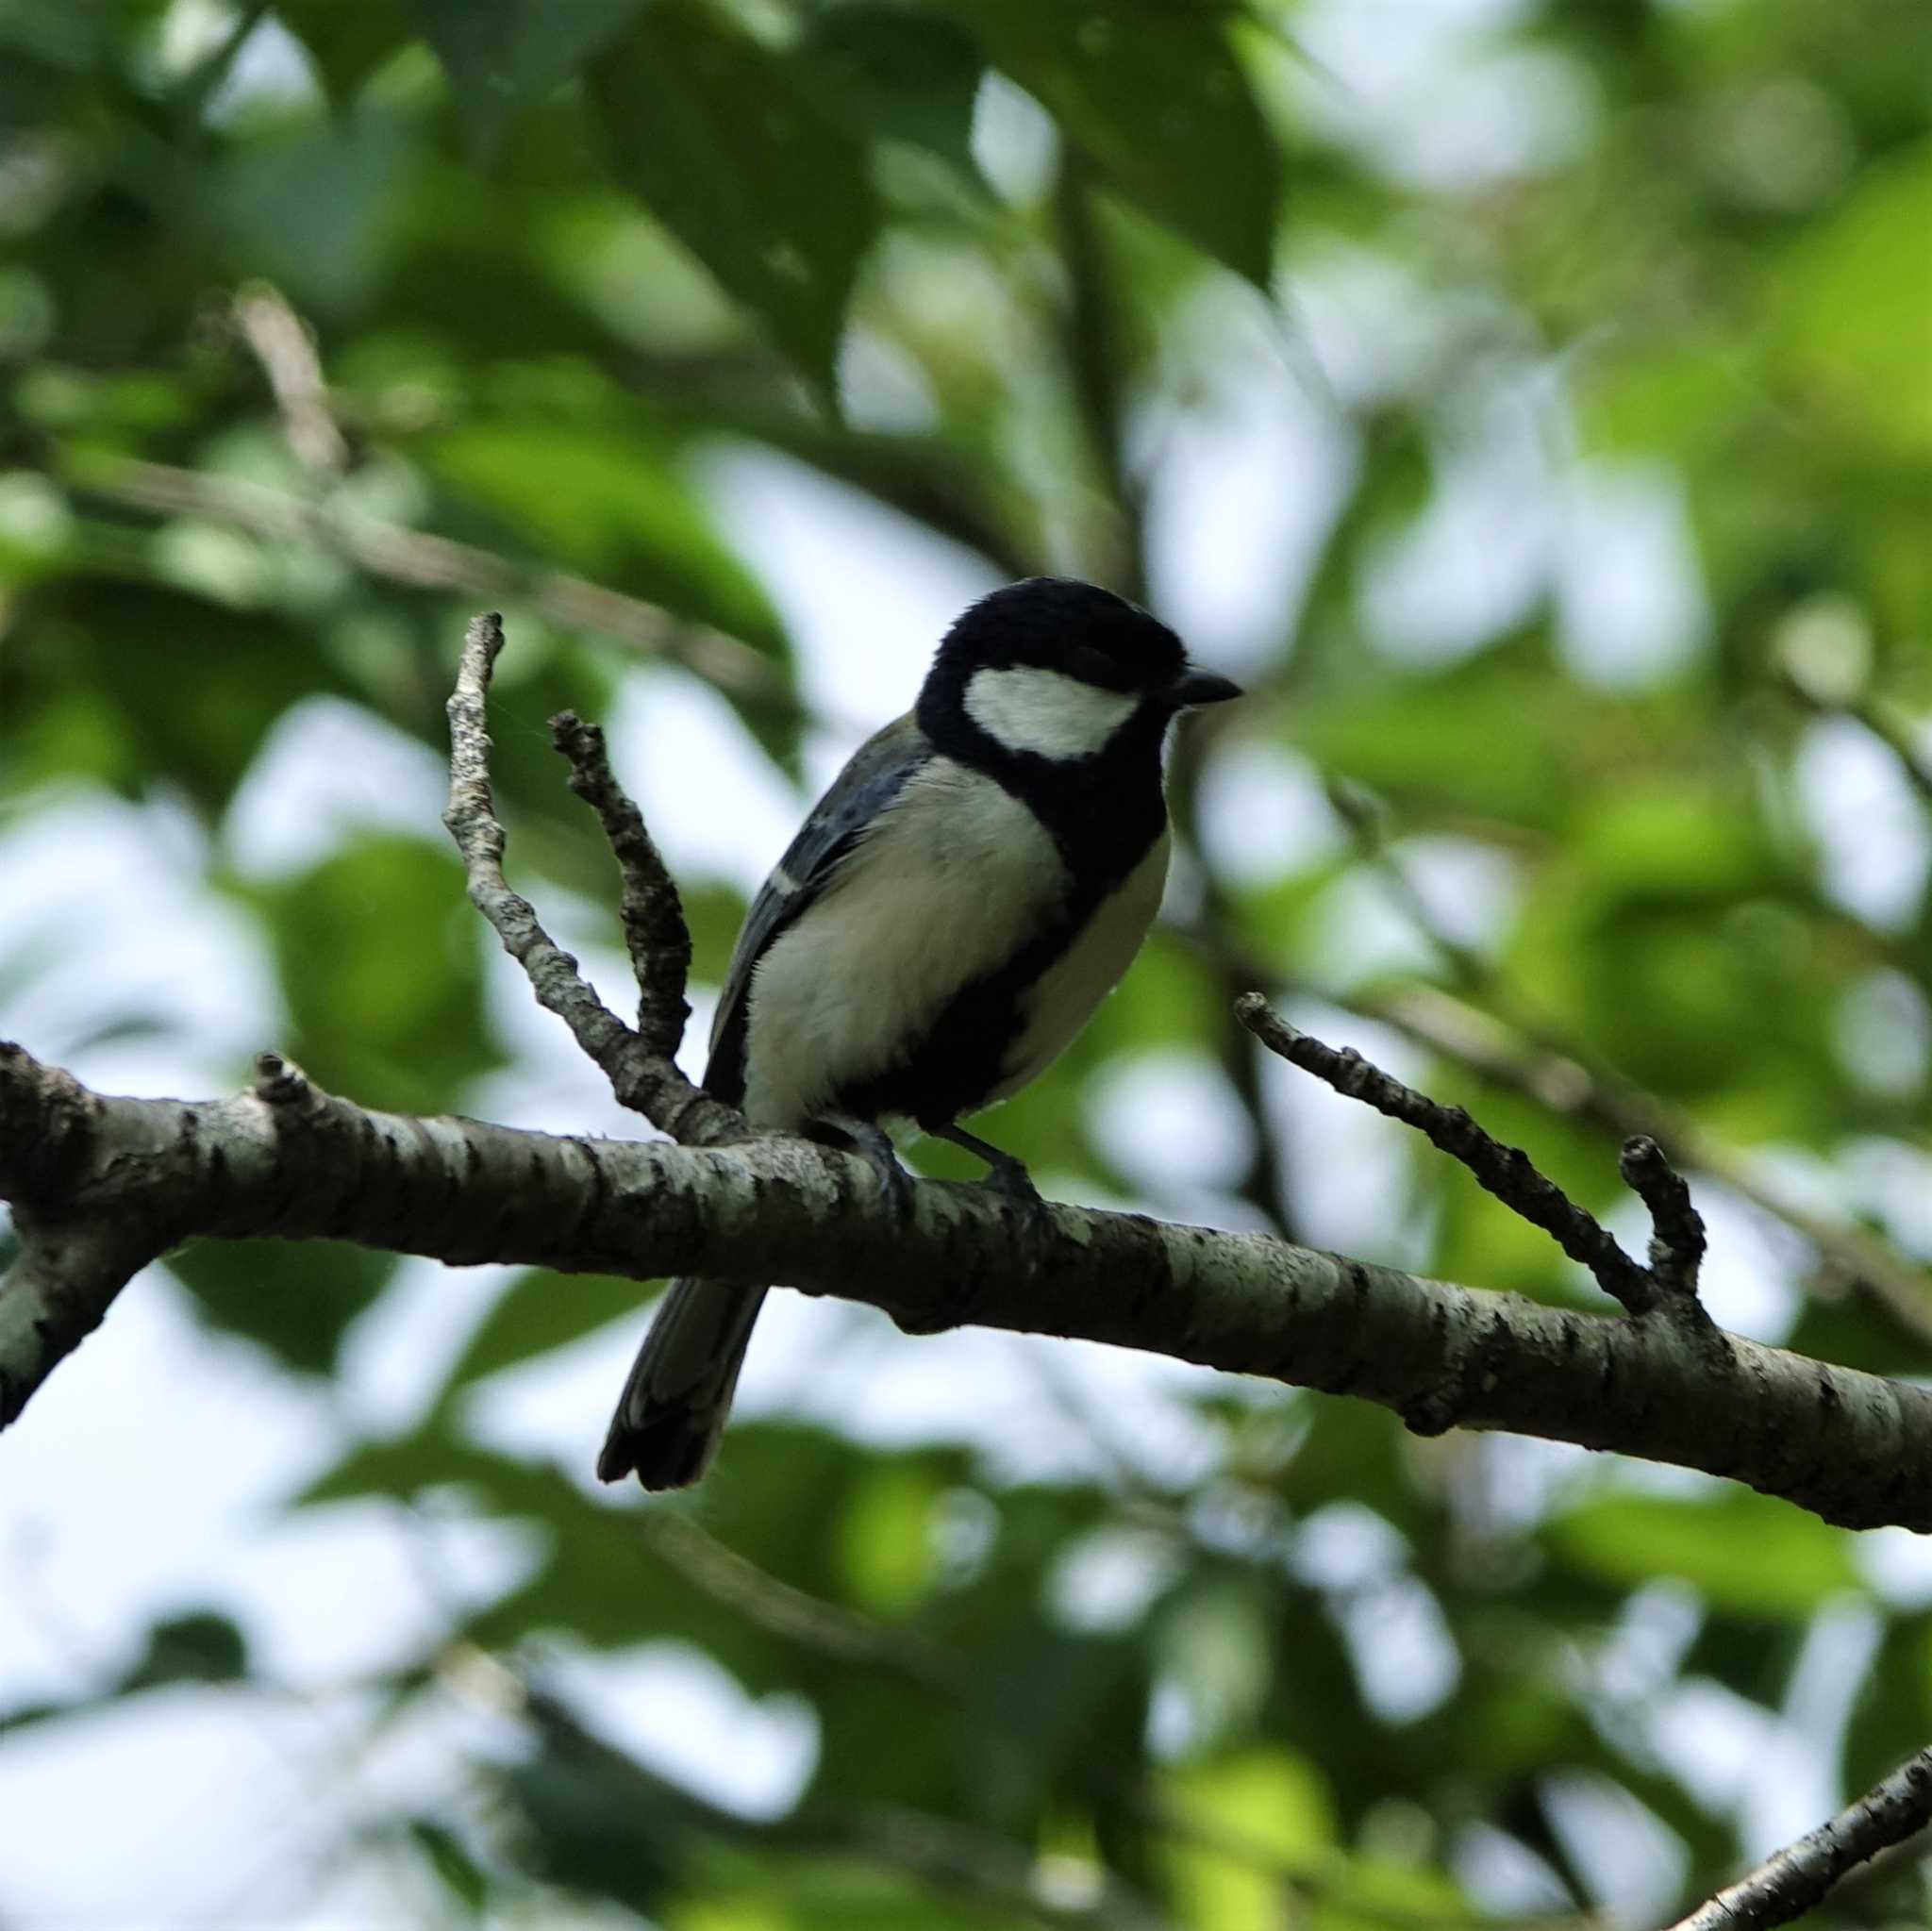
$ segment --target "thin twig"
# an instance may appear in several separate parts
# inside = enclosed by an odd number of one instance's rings
[[[1249,993],[1236,1003],[1237,1016],[1270,1050],[1330,1084],[1339,1091],[1412,1127],[1467,1167],[1485,1190],[1553,1238],[1566,1255],[1587,1267],[1603,1290],[1633,1314],[1645,1314],[1658,1304],[1657,1287],[1648,1273],[1628,1257],[1601,1224],[1538,1171],[1523,1149],[1503,1145],[1481,1128],[1461,1107],[1446,1107],[1414,1091],[1349,1049],[1336,1050],[1304,1034],[1272,1010],[1259,993]]]
[[[1706,1224],[1691,1201],[1688,1185],[1670,1164],[1655,1139],[1637,1135],[1626,1141],[1620,1155],[1620,1173],[1643,1201],[1652,1218],[1653,1235],[1649,1248],[1649,1272],[1654,1284],[1674,1306],[1702,1307],[1696,1300],[1698,1277],[1707,1244]]]
[[[291,449],[304,466],[330,482],[341,478],[350,467],[350,449],[329,405],[328,393],[313,337],[306,324],[279,291],[267,281],[253,281],[239,291],[231,307],[236,327],[261,367],[280,414]]]
[[[493,812],[489,768],[491,742],[485,724],[489,683],[505,638],[499,614],[481,614],[469,624],[455,690],[447,704],[451,733],[451,787],[444,823],[462,856],[471,901],[495,929],[506,949],[524,969],[539,1002],[564,1020],[582,1049],[606,1074],[619,1102],[687,1144],[716,1144],[744,1136],[743,1123],[735,1110],[698,1090],[653,1042],[623,1024],[607,1008],[578,971],[576,959],[551,941],[529,903],[508,885],[502,865],[507,835]],[[653,913],[654,924],[682,913],[660,899]]]
[[[570,789],[595,811],[619,865],[623,882],[620,915],[640,994],[638,1030],[648,1051],[667,1059],[675,1057],[691,1010],[685,996],[692,946],[678,891],[635,805],[619,784],[610,767],[602,728],[566,710],[551,720],[552,743],[571,763]]]
[[[1760,1931],[1792,1923],[1824,1899],[1850,1869],[1911,1838],[1932,1823],[1932,1747],[1919,1753],[1865,1795],[1810,1833],[1779,1852],[1672,1927],[1672,1931]]]
[[[1553,1042],[1533,1039],[1440,988],[1414,984],[1367,1000],[1320,993],[1342,1008],[1392,1026],[1419,1043],[1469,1068],[1487,1082],[1523,1094],[1559,1114],[1587,1122],[1626,1139],[1641,1135],[1657,1141],[1676,1164],[1700,1172],[1801,1235],[1845,1284],[1859,1286],[1918,1340],[1932,1340],[1932,1276],[1873,1232],[1824,1215],[1794,1197],[1763,1160],[1724,1141],[1688,1113]]]
[[[1579,1054],[1573,1045],[1526,1032],[1439,986],[1412,982],[1372,994],[1317,987],[1296,989],[1358,1017],[1391,1026],[1419,1044],[1469,1069],[1488,1084],[1518,1093],[1553,1111],[1625,1139],[1639,1135],[1655,1139],[1675,1165],[1706,1174],[1811,1243],[1833,1276],[1846,1288],[1860,1290],[1917,1340],[1932,1342],[1932,1274],[1866,1228],[1817,1211],[1795,1197],[1766,1161],[1723,1140],[1686,1111]],[[1223,927],[1198,921],[1175,927],[1247,986],[1277,978],[1264,960],[1235,944]]]

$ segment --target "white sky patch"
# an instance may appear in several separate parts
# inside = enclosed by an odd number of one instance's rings
[[[1657,1922],[1679,1892],[1689,1858],[1682,1842],[1638,1799],[1601,1774],[1586,1772],[1546,1779],[1541,1787],[1546,1811],[1553,1829],[1590,1887],[1594,1901],[1609,1906],[1612,1923],[1633,1930]]]
[[[1518,362],[1507,375],[1475,389],[1460,402],[1434,449],[1437,489],[1419,518],[1374,550],[1358,594],[1362,619],[1382,649],[1404,661],[1424,664],[1453,662],[1527,617],[1547,587],[1557,516],[1553,507],[1553,474],[1563,427],[1549,373]]]
[[[1293,243],[1287,281],[1294,325],[1305,331],[1311,355],[1331,387],[1349,404],[1364,408],[1419,390],[1443,352],[1457,305],[1427,287],[1405,262],[1345,236],[1318,231]]]
[[[1219,280],[1205,285],[1179,324],[1171,354],[1189,399],[1140,410],[1132,423],[1133,465],[1146,481],[1146,541],[1153,602],[1199,660],[1239,674],[1274,661],[1357,459],[1355,434],[1321,397],[1312,396],[1278,331],[1302,327],[1267,310],[1252,290]]]
[[[1581,678],[1612,689],[1632,689],[1663,680],[1693,659],[1708,641],[1711,620],[1679,478],[1661,463],[1586,464],[1570,484],[1566,512],[1557,530],[1557,584],[1561,655]]]
[[[1418,923],[1404,894],[1388,879],[1356,868],[1326,884],[1311,908],[1311,920],[1318,934],[1316,948],[1332,985],[1341,990],[1371,982],[1386,974],[1411,974],[1428,977],[1441,965],[1441,949]]]
[[[106,1091],[211,1090],[281,1025],[279,995],[248,921],[238,907],[204,889],[195,874],[205,852],[198,828],[184,811],[166,804],[137,806],[78,787],[0,835],[0,1033],[20,1039]],[[159,1028],[156,1036],[105,1037],[104,1027],[139,1022]]]
[[[1186,1557],[1173,1536],[1135,1527],[1105,1527],[1076,1540],[1060,1555],[1047,1580],[1048,1603],[1056,1618],[1069,1629],[1095,1633],[1123,1630],[1136,1624],[1161,1590],[1179,1576],[1186,1567]]]
[[[1895,1525],[1862,1532],[1849,1542],[1853,1555],[1866,1579],[1889,1606],[1899,1611],[1920,1611],[1932,1606],[1932,1538]]]
[[[429,747],[357,705],[320,695],[301,701],[280,716],[258,752],[223,819],[222,841],[234,865],[249,878],[273,878],[302,871],[331,855],[355,834],[376,831],[440,840],[449,781],[446,762]]]
[[[1257,737],[1238,739],[1218,753],[1203,771],[1198,799],[1199,833],[1210,863],[1236,889],[1261,887],[1302,873],[1334,857],[1346,847],[1347,836],[1312,763],[1277,744]]]
[[[1924,1089],[1932,1071],[1932,1010],[1924,992],[1902,972],[1877,970],[1857,980],[1840,998],[1834,1017],[1834,1036],[1841,1062],[1869,1091],[1892,1099],[1905,1099]]]
[[[1205,1053],[1170,1048],[1115,1058],[1094,1079],[1082,1104],[1089,1130],[1110,1163],[1157,1201],[1170,1196],[1173,1190],[1223,1188],[1252,1154],[1253,1127],[1220,1067]]]
[[[974,160],[995,190],[1011,207],[1026,207],[1040,200],[1049,190],[1059,145],[1057,126],[1036,100],[999,73],[989,70],[981,81],[975,102],[970,146]]]
[[[1552,50],[1501,44],[1498,32],[1527,10],[1521,0],[1320,0],[1295,14],[1296,38],[1310,58],[1286,70],[1284,79],[1301,117],[1399,184],[1450,191],[1477,188],[1557,167],[1588,148],[1599,115],[1591,76],[1571,59]]]
[[[1740,1832],[1747,1856],[1761,1857],[1814,1828],[1853,1793],[1841,1791],[1837,1772],[1843,1730],[1879,1641],[1879,1620],[1869,1605],[1848,1599],[1828,1604],[1813,1619],[1791,1675],[1782,1717],[1767,1746],[1751,1760],[1741,1803]]]
[[[1521,894],[1517,865],[1508,853],[1483,841],[1443,834],[1401,840],[1391,851],[1433,927],[1462,946],[1487,951],[1501,944],[1513,919]]]
[[[1932,864],[1932,839],[1924,812],[1899,770],[1894,754],[1849,717],[1815,721],[1807,730],[1797,759],[1798,792],[1807,827],[1818,844],[1824,890],[1838,903],[1885,930],[1897,930],[1916,915]]]
[[[846,420],[855,429],[890,434],[921,433],[938,428],[940,418],[937,399],[924,370],[908,351],[890,337],[858,322],[848,325],[838,355],[838,377],[841,399]]]
[[[610,1656],[563,1651],[545,1661],[541,1680],[575,1706],[588,1726],[649,1767],[742,1816],[763,1818],[781,1817],[796,1803],[818,1759],[819,1735],[816,1714],[804,1697],[780,1691],[750,1698],[722,1666],[679,1643],[656,1643]]]
[[[837,741],[821,754],[815,775],[823,786],[866,733],[909,709],[941,638],[966,605],[1002,581],[984,560],[789,458],[723,443],[702,468],[700,482],[709,502],[758,571],[801,645],[801,674],[807,704],[838,722]]]
[[[1932,1154],[1905,1140],[1868,1135],[1851,1141],[1840,1159],[1856,1212],[1872,1219],[1908,1254],[1932,1260]]]
[[[1289,1190],[1297,1238],[1310,1245],[1402,1265],[1420,1264],[1422,1246],[1408,1214],[1409,1177],[1413,1131],[1384,1118],[1269,1054],[1261,1060],[1262,1092],[1287,1152]],[[1387,1028],[1310,1001],[1289,1001],[1284,1016],[1333,1046],[1351,1046],[1395,1077],[1413,1082],[1421,1078],[1427,1060],[1409,1041]]]
[[[45,1931],[102,1931],[102,1927],[142,1927],[142,1931],[198,1931],[237,1925],[242,1908],[252,1925],[286,1923],[291,1876],[338,1815],[317,1750],[316,1723],[293,1724],[272,1698],[176,1686],[25,1732],[0,1753],[0,1811],[8,1820],[5,1899],[9,1920]],[[84,1795],[85,1844],[75,1827]]]
[[[796,831],[805,807],[753,740],[726,700],[691,676],[670,670],[647,669],[627,674],[605,724],[614,770],[636,802],[675,875],[727,878],[747,893],[754,892]],[[596,836],[587,812],[587,836]]]

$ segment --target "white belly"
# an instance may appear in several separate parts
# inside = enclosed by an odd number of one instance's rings
[[[815,1116],[835,1091],[884,1073],[924,1033],[961,987],[1004,964],[1059,908],[1067,878],[1057,849],[1033,814],[990,779],[939,757],[909,781],[874,833],[845,861],[830,890],[771,944],[753,974],[748,1018],[745,1111],[756,1124],[793,1127]],[[1106,984],[1116,978],[1146,926],[1144,917]]]
[[[1040,1074],[1071,1042],[1130,966],[1161,904],[1170,847],[1170,837],[1165,830],[1113,896],[1105,902],[1074,944],[1041,978],[1024,1003],[1025,1024],[1004,1061],[1003,1078],[988,1101],[991,1105],[1012,1095]]]

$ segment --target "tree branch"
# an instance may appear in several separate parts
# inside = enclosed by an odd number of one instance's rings
[[[1350,1049],[1335,1049],[1297,1029],[1270,1008],[1260,994],[1250,992],[1237,1001],[1237,1016],[1270,1050],[1325,1081],[1338,1091],[1422,1132],[1433,1144],[1467,1167],[1485,1190],[1553,1239],[1567,1256],[1588,1268],[1604,1291],[1634,1314],[1649,1313],[1657,1304],[1657,1282],[1625,1254],[1606,1229],[1535,1167],[1524,1150],[1497,1142],[1462,1107],[1443,1105],[1413,1090]],[[1646,1142],[1659,1166],[1662,1160],[1653,1142]]]
[[[1448,1284],[1279,1241],[1057,1205],[1024,1217],[974,1185],[920,1182],[907,1221],[896,1218],[864,1159],[781,1135],[712,1148],[546,1136],[458,1118],[413,1118],[365,1110],[273,1068],[264,1090],[213,1103],[100,1097],[16,1047],[0,1052],[0,1197],[15,1201],[25,1236],[75,1220],[114,1230],[114,1265],[64,1282],[71,1314],[58,1329],[38,1318],[35,1277],[25,1255],[0,1291],[0,1422],[9,1422],[111,1301],[133,1266],[191,1237],[340,1239],[463,1265],[494,1262],[649,1279],[675,1273],[773,1282],[872,1304],[906,1322],[933,1321],[965,1295],[984,1326],[1108,1342],[1386,1405],[1420,1433],[1461,1425],[1501,1429],[1642,1457],[1740,1480],[1844,1525],[1932,1528],[1932,1392],[1716,1332],[1703,1344],[1670,1322],[1601,1318]]]
[[[1487,1012],[1436,987],[1414,984],[1368,1000],[1335,999],[1345,1008],[1391,1026],[1429,1049],[1466,1066],[1486,1081],[1524,1095],[1566,1117],[1586,1121],[1619,1136],[1653,1138],[1679,1165],[1703,1173],[1805,1238],[1842,1282],[1862,1287],[1907,1331],[1922,1341],[1932,1341],[1932,1274],[1870,1230],[1817,1211],[1796,1197],[1764,1160],[1725,1141],[1687,1112],[1546,1041],[1534,1040]]]
[[[685,1143],[721,1144],[749,1132],[738,1111],[701,1092],[673,1061],[687,1011],[682,993],[691,946],[675,894],[635,807],[617,787],[603,755],[601,734],[591,743],[581,724],[566,713],[552,727],[576,770],[572,787],[593,803],[612,838],[624,871],[626,934],[639,974],[645,1032],[634,1032],[611,1014],[577,971],[577,960],[552,941],[529,903],[508,886],[501,865],[508,838],[492,808],[485,711],[491,671],[505,641],[500,615],[488,613],[472,620],[447,710],[451,728],[451,790],[443,820],[463,858],[471,899],[524,970],[540,1003],[565,1021],[582,1050],[605,1073],[618,1100]],[[640,945],[661,941],[661,951],[641,957]]]
[[[274,541],[302,543],[342,558],[368,574],[413,589],[456,592],[479,601],[521,603],[559,626],[598,631],[643,655],[677,662],[730,697],[754,703],[779,716],[799,716],[799,702],[774,663],[745,641],[582,577],[516,563],[502,556],[429,532],[414,530],[241,479],[92,452],[68,458],[62,479],[81,493],[166,516],[197,516]]]
[[[571,790],[595,810],[621,869],[620,916],[640,994],[638,1031],[649,1052],[668,1061],[675,1056],[691,1011],[684,996],[692,950],[679,893],[633,801],[621,790],[609,766],[603,730],[568,710],[551,720],[553,742],[572,764]]]
[[[1672,1931],[1757,1931],[1792,1923],[1824,1899],[1849,1870],[1917,1834],[1932,1822],[1932,1747],[1915,1756],[1865,1795],[1821,1826],[1786,1848],[1672,1927]]]

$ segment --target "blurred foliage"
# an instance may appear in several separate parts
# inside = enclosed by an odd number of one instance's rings
[[[1148,537],[1189,425],[1319,419],[1330,499],[1290,560],[1238,666],[1255,694],[1181,747],[1176,815],[1205,830],[1179,912],[1063,1066],[1000,1117],[1002,1141],[1068,1185],[1198,1213],[1106,1131],[1110,1081],[1177,1065],[1223,1088],[1251,1147],[1213,1210],[1334,1239],[1338,1157],[1294,1138],[1226,1003],[1257,975],[1378,1041],[1607,1209],[1620,1121],[1641,1107],[1772,1230],[1801,1347],[1893,1372],[1926,1372],[1932,657],[1932,16],[1919,0],[1557,0],[1470,10],[1192,0],[9,0],[0,17],[0,813],[10,825],[94,788],[188,816],[208,883],[258,931],[307,1070],[371,1105],[445,1110],[514,1053],[483,992],[486,948],[435,828],[348,831],[297,872],[263,878],[235,862],[236,801],[279,720],[326,698],[435,751],[461,617],[501,600],[510,621],[497,777],[522,867],[602,904],[609,873],[534,723],[565,704],[600,714],[635,673],[641,605],[741,641],[765,671],[723,680],[752,742],[794,776],[808,735],[789,631],[708,467],[721,447],[774,451],[1011,574],[1048,568],[1163,589]],[[961,1445],[883,1451],[805,1423],[743,1422],[697,1498],[649,1512],[474,1439],[468,1390],[635,1308],[627,1284],[514,1278],[415,1427],[352,1446],[291,1507],[386,1498],[520,1527],[528,1569],[383,1688],[392,1711],[448,1692],[469,1644],[513,1663],[526,1743],[484,1806],[431,1806],[394,1829],[452,1921],[570,1923],[575,1897],[688,1931],[1050,1923],[1245,1931],[1578,1920],[1641,1864],[1657,1914],[1708,1893],[1748,1848],[1742,1809],[1686,1728],[1721,1702],[1737,1735],[1774,1738],[1838,1669],[1841,1784],[1859,1790],[1932,1735],[1932,1628],[1869,1583],[1856,1540],[1747,1493],[1407,1437],[1380,1409],[1280,1393],[1189,1395],[1211,1457],[1185,1476],[1146,1473],[1132,1414],[1062,1416],[1099,1473],[1017,1483]],[[544,1685],[547,1656],[671,1642],[812,1713],[818,1752],[794,1811],[741,1817],[627,1759]],[[319,1377],[394,1272],[382,1257],[263,1241],[173,1261],[208,1322]],[[1403,1165],[1360,1251],[1454,1277],[1589,1305],[1573,1271],[1427,1150],[1384,1140]],[[216,1606],[158,1623],[144,1653],[39,1723],[157,1686],[255,1680],[242,1631]],[[1894,1862],[1806,1923],[1923,1923],[1924,1879]],[[722,880],[689,878],[700,974],[717,977],[742,904]],[[58,943],[0,927],[0,999],[45,978]],[[1365,32],[1392,38],[1376,97],[1329,68]],[[1890,1244],[1875,1284],[1840,1229]],[[1411,54],[1437,93],[1399,92]]]

